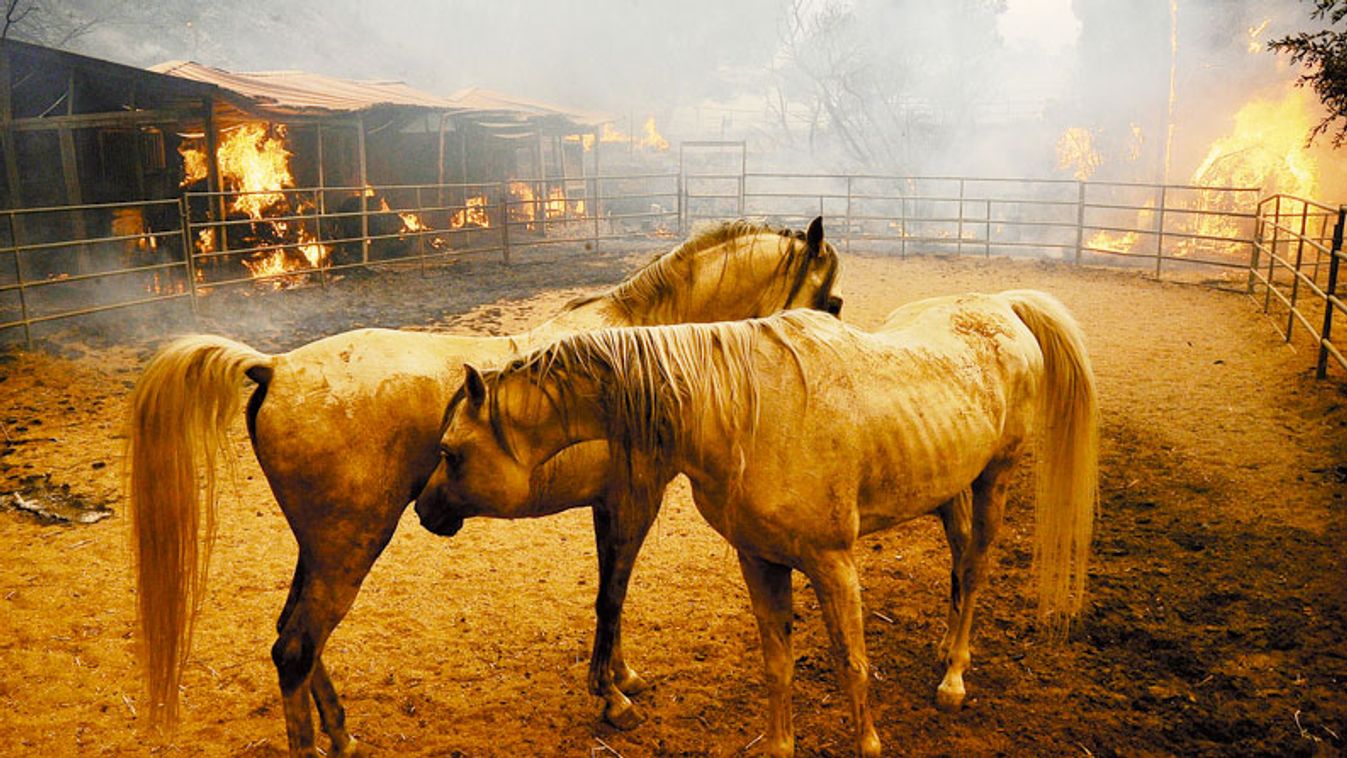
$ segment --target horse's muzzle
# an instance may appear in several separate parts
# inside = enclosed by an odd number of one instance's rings
[[[426,530],[438,536],[449,537],[455,535],[463,526],[464,518],[447,505],[437,492],[437,488],[432,485],[427,487],[416,499],[414,508],[421,524]]]

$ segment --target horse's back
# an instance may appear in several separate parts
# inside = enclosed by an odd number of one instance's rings
[[[322,502],[335,509],[338,503],[357,511],[374,503],[398,501],[402,506],[415,494],[414,487],[433,469],[440,420],[453,392],[462,379],[462,364],[497,360],[509,354],[505,340],[363,328],[319,340],[277,357],[274,372],[252,420],[256,455],[281,505],[294,520],[293,510],[305,508],[303,503]]]

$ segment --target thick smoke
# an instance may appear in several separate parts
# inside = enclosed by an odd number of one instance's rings
[[[1312,3],[1284,0],[960,0],[938,3],[921,0],[688,0],[679,3],[627,0],[534,3],[400,2],[373,4],[344,0],[319,4],[277,0],[151,2],[52,0],[29,33],[83,52],[141,65],[182,58],[236,70],[301,69],[354,78],[397,78],[440,94],[475,85],[608,114],[628,133],[652,115],[670,139],[748,139],[752,168],[1070,178],[1076,169],[1057,166],[1056,145],[1067,128],[1087,129],[1097,158],[1093,178],[1185,182],[1213,140],[1230,131],[1238,108],[1251,98],[1280,96],[1297,72],[1264,48],[1267,40],[1311,26]],[[1341,182],[1326,176],[1324,191],[1335,191]]]

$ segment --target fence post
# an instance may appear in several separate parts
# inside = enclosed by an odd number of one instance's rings
[[[1161,277],[1162,263],[1164,257],[1164,239],[1165,235],[1164,228],[1167,198],[1167,185],[1161,185],[1161,190],[1158,207],[1157,220],[1157,234],[1158,232],[1155,276],[1158,281]]]
[[[501,236],[503,257],[503,261],[507,266],[511,264],[511,257],[509,233],[509,229],[510,223],[508,213],[508,184],[502,183],[497,186],[500,198]],[[545,205],[543,211],[545,216]]]
[[[1270,294],[1273,287],[1274,268],[1276,262],[1280,228],[1282,195],[1278,194],[1274,200],[1273,231],[1272,243],[1268,258],[1268,272],[1265,291],[1265,298],[1262,312],[1267,313],[1270,306]]]
[[[20,258],[21,253],[16,228],[15,212],[11,210],[6,214],[8,218],[10,231],[10,237],[13,249],[15,278],[18,290],[26,343],[28,348],[32,349],[33,343],[26,299],[25,285]]]
[[[1246,294],[1252,298],[1256,282],[1259,259],[1265,225],[1264,216],[1264,209],[1268,201],[1266,197],[1258,201],[1256,209],[1254,232],[1251,244],[1248,281]]]
[[[590,189],[590,210],[592,217],[592,231],[593,229],[592,250],[598,251],[600,233],[599,200],[600,187],[599,186],[599,179],[596,175],[591,181],[589,185]]]
[[[984,215],[984,257],[990,258],[990,227],[991,215],[990,211],[992,200],[989,198],[985,200]]]
[[[686,211],[684,170],[680,165],[680,170],[676,177],[676,204],[678,233],[681,237],[686,233],[685,229],[686,225],[685,217]]]
[[[186,278],[191,310],[194,318],[198,315],[197,291],[193,237],[192,233],[190,211],[190,198],[188,193],[184,193],[180,199],[180,227],[183,239],[183,248]]]
[[[1324,318],[1321,332],[1316,375],[1317,380],[1325,378],[1327,370],[1328,346],[1331,336],[1332,319],[1335,306],[1337,280],[1343,251],[1344,223],[1347,219],[1347,206],[1339,206],[1336,224],[1334,228],[1330,257],[1328,280],[1326,287]]]
[[[1083,238],[1085,209],[1086,189],[1086,184],[1082,181],[1078,181],[1077,228],[1075,251],[1075,264],[1080,265],[1082,261],[1083,248],[1084,242]]]
[[[1284,340],[1288,343],[1291,341],[1296,312],[1296,306],[1303,256],[1304,241],[1307,228],[1308,204],[1307,200],[1301,199],[1302,207],[1302,216],[1298,239],[1294,269],[1292,273],[1292,286],[1289,300],[1288,315],[1288,324]]]
[[[905,259],[906,255],[907,227],[907,220],[906,207],[907,197],[900,195],[899,200],[900,204],[899,223],[900,245],[900,258]]]
[[[847,175],[846,180],[846,197],[845,244],[844,249],[847,254],[850,253],[852,214],[852,179],[851,175]]]
[[[958,218],[956,230],[957,234],[956,249],[956,255],[962,255],[963,232],[964,210],[965,186],[965,179],[959,178],[959,196],[958,201],[959,207],[958,214]]]

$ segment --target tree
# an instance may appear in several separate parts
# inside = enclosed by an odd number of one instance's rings
[[[1310,15],[1317,20],[1327,20],[1329,28],[1314,32],[1301,32],[1269,43],[1269,49],[1279,53],[1289,53],[1292,62],[1303,65],[1308,71],[1298,79],[1298,86],[1310,85],[1329,112],[1314,128],[1308,138],[1309,144],[1322,135],[1331,135],[1333,147],[1340,147],[1347,142],[1347,29],[1335,29],[1347,16],[1347,0],[1315,0],[1316,9]]]

